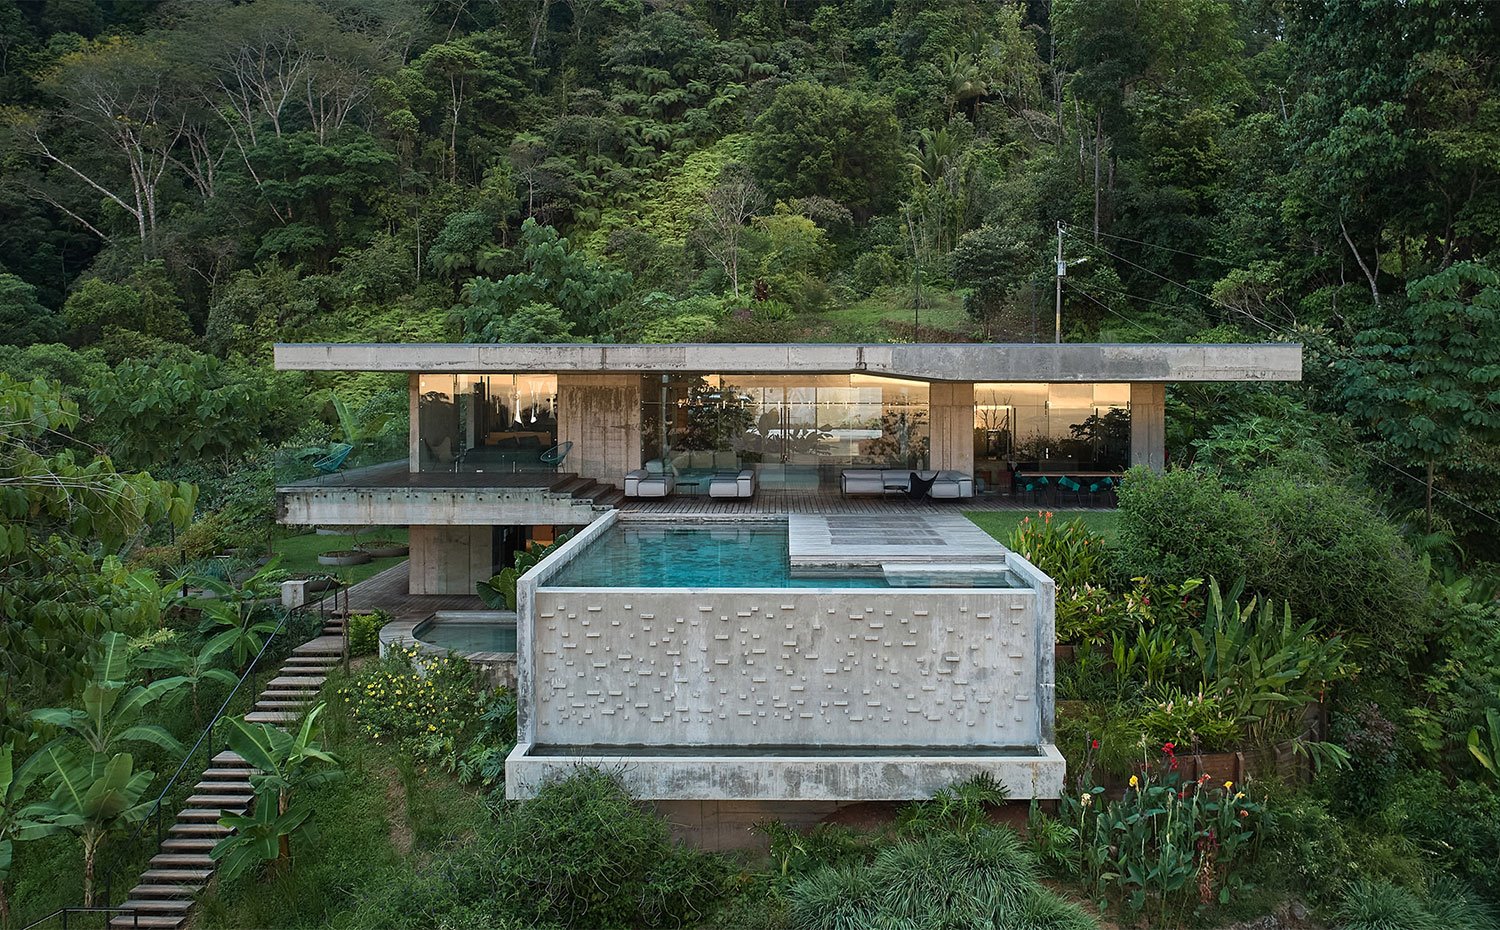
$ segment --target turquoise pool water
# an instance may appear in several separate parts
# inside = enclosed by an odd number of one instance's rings
[[[485,652],[512,653],[516,651],[516,629],[513,622],[476,621],[460,621],[444,619],[427,620],[413,630],[413,636],[420,641],[439,648],[464,653]]]
[[[877,566],[871,566],[866,575],[818,575],[814,577],[791,576],[785,524],[670,526],[617,523],[544,584],[548,587],[745,588],[891,588]],[[1014,576],[946,576],[897,582],[903,586],[980,587],[1020,587]]]
[[[887,587],[880,577],[838,577],[794,578],[790,576],[786,526],[780,524],[673,527],[615,524],[545,584],[550,587],[765,587],[786,588],[809,587]]]

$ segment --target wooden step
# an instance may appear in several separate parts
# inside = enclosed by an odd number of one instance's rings
[[[236,766],[249,768],[250,764],[235,752],[228,750],[220,752],[212,757],[211,761],[215,766],[228,767]]]
[[[184,913],[191,908],[194,902],[190,899],[176,898],[133,898],[124,902],[120,907],[143,912],[170,913]]]
[[[186,884],[163,881],[143,882],[129,892],[129,897],[133,899],[148,898],[190,898],[196,895],[204,885],[199,883]]]
[[[156,868],[145,871],[141,877],[144,881],[152,883],[171,883],[181,886],[193,886],[200,889],[213,875],[213,869],[169,868]]]
[[[236,813],[244,810],[250,802],[251,794],[247,792],[243,794],[196,794],[189,797],[185,803],[190,807],[211,810],[225,810]]]
[[[244,780],[253,768],[247,764],[243,766],[215,766],[205,769],[201,776],[205,780]]]
[[[177,819],[177,824],[216,824],[223,814],[218,808],[188,808],[179,812]]]
[[[152,867],[171,868],[214,869],[214,863],[207,853],[159,853],[150,860]]]
[[[185,837],[169,837],[161,843],[161,849],[171,852],[191,852],[200,851],[207,852],[212,850],[219,840],[215,838]]]
[[[284,675],[273,679],[268,683],[267,690],[274,689],[293,690],[298,689],[317,690],[326,682],[326,676],[320,675],[314,676],[292,675]]]
[[[254,786],[248,781],[229,782],[225,781],[203,781],[195,784],[194,789],[196,793],[215,795],[250,795],[254,793]]]
[[[117,916],[111,919],[108,925],[113,930],[127,930],[131,928],[138,930],[175,930],[186,922],[186,914],[176,915],[132,914]]]
[[[287,710],[296,711],[304,709],[310,705],[310,701],[279,698],[275,698],[258,700],[254,706],[253,710]]]
[[[265,710],[249,712],[244,718],[246,722],[278,724],[294,723],[302,719],[302,713],[293,711]]]
[[[343,648],[342,638],[337,636],[326,635],[317,637],[293,649],[292,654],[297,656],[316,655],[326,655],[341,656]]]
[[[180,822],[173,825],[168,832],[168,836],[199,837],[222,837],[232,832],[231,828],[220,825],[216,822]]]
[[[613,507],[618,507],[625,499],[623,491],[619,489],[612,489],[606,493],[593,499],[594,506]]]

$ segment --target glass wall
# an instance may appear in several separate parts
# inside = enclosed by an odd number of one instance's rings
[[[540,454],[557,443],[556,375],[546,374],[500,374],[472,375],[422,374],[419,378],[418,420],[419,460],[421,471],[511,472],[549,469],[540,460]]]
[[[928,458],[928,387],[926,383],[854,374],[837,375],[667,375],[642,378],[642,460],[650,468],[670,468],[678,477],[678,488],[691,494],[697,484],[716,472],[754,467],[762,487],[810,488],[837,486],[839,470],[853,466],[926,468]]]
[[[1003,486],[1013,465],[1024,470],[1058,472],[1120,471],[1129,466],[1130,442],[1129,383],[976,383],[975,388],[975,472],[994,488]]]

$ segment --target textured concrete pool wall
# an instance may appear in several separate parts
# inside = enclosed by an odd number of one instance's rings
[[[832,747],[908,746],[943,747],[1036,745],[1041,737],[1036,693],[1036,595],[1031,590],[951,591],[868,589],[540,589],[535,594],[534,685],[535,740],[546,745],[734,746],[781,745]]]
[[[518,744],[507,763],[507,795],[530,798],[542,783],[587,763],[616,769],[642,798],[828,801],[917,798],[982,771],[1002,779],[1016,798],[1059,797],[1064,763],[1051,742],[1053,714],[1053,586],[1051,580],[1015,555],[1008,565],[1031,586],[1025,589],[547,589],[547,581],[620,519],[613,513],[581,531],[518,584]],[[969,752],[970,747],[1020,746],[1015,752]],[[765,754],[743,751],[757,746],[779,747]]]

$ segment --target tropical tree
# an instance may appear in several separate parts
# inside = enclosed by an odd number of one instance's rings
[[[197,496],[195,487],[154,480],[150,475],[117,473],[105,458],[79,454],[67,437],[79,422],[77,406],[55,386],[45,381],[20,382],[0,373],[0,497],[5,503],[0,509],[0,693],[5,705],[4,729],[13,733],[30,727],[23,722],[31,707],[65,699],[93,674],[92,650],[100,635],[112,630],[142,631],[157,624],[160,604],[142,596],[128,583],[132,574],[110,552],[152,524],[169,523],[180,529],[186,526]]]
[[[466,342],[506,341],[514,328],[506,323],[511,316],[521,314],[529,321],[525,327],[549,334],[562,332],[596,335],[608,309],[623,299],[631,281],[630,274],[575,251],[555,229],[527,218],[521,231],[523,269],[500,280],[474,278],[463,288],[467,303],[457,308],[455,314],[463,329]],[[551,306],[556,312],[540,308]]]
[[[236,831],[216,845],[211,856],[224,862],[225,873],[233,876],[260,862],[275,860],[280,870],[291,867],[291,837],[305,827],[312,814],[311,807],[294,807],[295,790],[322,784],[341,777],[336,756],[324,750],[318,740],[319,719],[326,706],[321,703],[308,712],[295,734],[270,724],[248,722],[243,719],[231,719],[227,745],[257,770],[250,778],[255,792],[255,809],[248,817],[224,817],[220,822]]]
[[[246,578],[237,581],[232,578],[217,578],[202,574],[190,576],[187,583],[206,592],[212,597],[190,596],[185,601],[199,609],[203,616],[201,631],[212,636],[204,648],[218,651],[229,650],[237,667],[243,670],[264,645],[266,637],[274,633],[279,625],[267,617],[265,602],[276,596],[278,583],[284,575],[279,567],[280,561],[278,556]]]
[[[747,222],[763,206],[764,195],[747,168],[742,163],[732,162],[721,169],[718,182],[703,194],[705,208],[701,217],[700,235],[696,238],[702,246],[723,268],[736,298],[740,297],[739,276],[741,243]]]
[[[1427,531],[1431,532],[1436,467],[1469,441],[1492,443],[1500,439],[1500,274],[1477,262],[1461,262],[1407,285],[1408,302],[1385,323],[1357,334],[1351,357],[1337,364],[1343,379],[1342,394],[1350,412],[1365,421],[1407,461],[1425,465],[1425,503]]]

